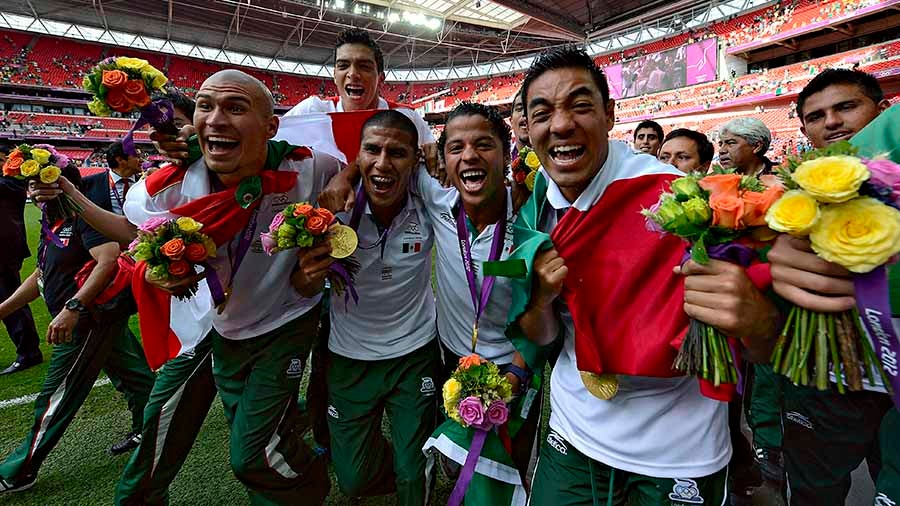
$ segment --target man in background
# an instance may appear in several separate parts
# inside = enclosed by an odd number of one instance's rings
[[[633,144],[635,150],[655,156],[658,156],[661,144],[664,137],[664,133],[662,127],[657,123],[651,120],[644,120],[636,126],[634,133],[634,140]]]
[[[664,163],[670,164],[687,174],[693,173],[704,174],[708,172],[714,155],[714,147],[705,134],[700,132],[683,128],[679,128],[670,132],[665,138],[660,148],[658,159]]]
[[[8,298],[21,284],[20,272],[24,258],[30,257],[24,222],[24,208],[26,200],[26,187],[24,182],[10,177],[0,177],[0,241],[4,246],[0,251],[0,301]],[[10,314],[2,320],[16,349],[16,357],[12,364],[0,371],[0,375],[12,374],[29,368],[42,362],[43,358],[39,346],[39,340],[32,314],[29,307],[26,305]],[[0,142],[0,165],[5,163],[8,153],[14,148],[10,145]]]

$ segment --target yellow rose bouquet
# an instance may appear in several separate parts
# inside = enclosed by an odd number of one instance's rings
[[[856,156],[856,150],[850,143],[841,142],[790,161],[781,174],[789,191],[773,204],[765,216],[770,229],[809,239],[813,250],[822,259],[841,265],[853,274],[858,307],[842,313],[818,313],[798,307],[792,307],[773,352],[772,361],[775,370],[798,385],[815,386],[820,390],[829,390],[829,375],[833,375],[839,392],[863,390],[863,376],[873,386],[877,385],[876,377],[895,392],[899,392],[896,354],[900,345],[894,335],[888,303],[886,265],[900,250],[900,166],[888,160],[870,160]]]
[[[67,168],[71,162],[68,157],[58,152],[53,146],[45,144],[30,145],[26,144],[21,144],[11,151],[1,169],[4,176],[22,180],[34,180],[49,184],[57,182],[63,170]],[[72,198],[65,194],[61,194],[58,198],[46,203],[38,204],[42,211],[42,232],[55,243],[62,244],[60,240],[49,226],[59,220],[65,220],[75,216],[83,210]]]
[[[133,141],[133,132],[149,124],[159,131],[175,134],[177,130],[174,124],[174,108],[171,102],[163,97],[168,79],[163,73],[142,59],[129,57],[110,57],[103,60],[84,77],[82,87],[93,95],[93,99],[87,104],[89,111],[98,116],[110,116],[113,111],[125,114],[137,110],[141,116],[122,141],[125,152],[132,155],[136,153]]]
[[[523,147],[518,153],[518,157],[512,161],[511,170],[513,183],[525,186],[529,192],[533,191],[536,175],[541,166],[540,160],[534,151],[527,147]]]

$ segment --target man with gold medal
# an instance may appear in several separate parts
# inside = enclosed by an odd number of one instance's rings
[[[495,107],[463,102],[450,113],[444,132],[438,144],[452,187],[444,188],[420,166],[411,183],[412,191],[422,199],[425,212],[433,224],[436,262],[437,327],[444,358],[443,373],[438,388],[456,367],[461,357],[474,353],[498,365],[512,385],[517,399],[511,407],[510,421],[502,430],[511,451],[504,450],[500,443],[494,448],[501,449],[490,456],[482,451],[481,461],[490,460],[490,474],[476,474],[465,496],[469,504],[517,504],[523,500],[540,414],[540,374],[535,378],[530,370],[542,371],[542,361],[528,350],[538,351],[526,338],[514,344],[505,334],[508,309],[512,294],[512,283],[508,276],[512,267],[504,262],[512,248],[512,225],[516,211],[511,192],[504,184],[504,175],[509,162],[510,132]],[[454,422],[443,424],[428,441],[425,451],[440,453],[460,466],[464,463],[469,442],[466,430]],[[327,191],[319,197],[320,203],[339,205],[348,200],[356,173],[351,167],[332,180]]]
[[[341,490],[349,497],[375,496],[396,492],[399,505],[416,506],[427,504],[432,485],[433,469],[420,449],[435,428],[439,395],[440,352],[436,337],[434,297],[431,286],[431,259],[435,233],[420,196],[410,186],[410,179],[419,162],[419,141],[416,126],[406,115],[394,110],[382,110],[374,114],[362,125],[359,154],[349,173],[358,166],[361,181],[356,189],[352,212],[337,212],[337,218],[358,234],[358,245],[352,257],[360,266],[353,283],[356,294],[332,295],[326,366],[328,401],[327,413],[332,461]],[[300,251],[301,293],[311,298],[321,292],[337,254],[334,247],[343,248],[349,236]],[[391,442],[382,435],[382,419],[386,414],[391,420]]]
[[[511,257],[525,259],[529,271],[513,292],[508,335],[526,337],[542,347],[562,339],[563,348],[552,373],[550,430],[540,454],[529,503],[534,505],[617,504],[721,504],[727,495],[727,466],[731,455],[726,404],[709,397],[696,378],[680,376],[671,366],[690,315],[729,334],[741,338],[750,359],[765,360],[771,348],[777,311],[757,290],[741,268],[714,260],[704,267],[689,261],[681,268],[685,244],[671,236],[662,238],[646,229],[639,210],[653,205],[670,181],[682,175],[674,169],[607,137],[614,123],[614,108],[605,77],[585,52],[574,48],[553,49],[537,58],[525,78],[522,92],[531,143],[543,167],[536,179],[532,196],[524,205],[515,222],[516,249]]]

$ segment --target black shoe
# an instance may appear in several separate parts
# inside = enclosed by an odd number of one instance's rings
[[[42,362],[42,358],[34,360],[24,360],[20,361],[18,360],[14,361],[11,365],[1,371],[0,372],[0,376],[5,375],[12,374],[23,371],[36,365],[40,364]]]
[[[764,480],[779,484],[785,481],[783,457],[780,449],[760,448],[754,448],[755,454],[754,459],[759,466],[760,472]]]
[[[140,432],[132,431],[122,440],[112,445],[109,450],[109,453],[115,456],[125,453],[139,446],[142,440],[142,435]]]
[[[31,474],[33,475],[28,475],[18,482],[12,483],[5,479],[0,478],[0,495],[4,494],[25,491],[35,486],[37,474]]]

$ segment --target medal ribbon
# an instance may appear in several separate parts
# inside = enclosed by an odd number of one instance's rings
[[[258,207],[253,213],[250,219],[243,230],[236,250],[231,258],[231,284],[233,284],[238,270],[249,248],[253,241],[256,228],[256,220],[258,213]],[[215,306],[218,306],[225,302],[227,298],[221,282],[215,269],[211,267],[208,263],[204,263],[206,278]]]
[[[471,254],[471,249],[466,222],[466,216],[463,204],[460,201],[456,222],[460,249],[470,293],[475,311],[472,340],[472,353],[474,353],[477,339],[479,321],[486,307],[495,279],[494,275],[487,275],[483,277],[480,295],[478,292],[475,272]],[[505,211],[500,221],[496,223],[491,244],[490,255],[488,261],[493,262],[498,260],[501,254],[504,242],[507,220]]]
[[[127,178],[123,178],[120,180],[124,181],[123,186],[123,193],[120,197],[118,190],[116,188],[116,184],[111,175],[108,174],[108,178],[111,191],[120,207],[124,213],[124,198],[127,194],[129,187],[131,181]]]
[[[900,368],[898,362],[900,351],[900,342],[894,330],[891,315],[886,268],[882,265],[868,273],[854,275],[854,285],[858,311],[874,346],[877,355],[890,384],[892,398],[894,405],[900,407]],[[866,339],[866,335],[859,338]]]
[[[357,191],[353,210],[351,216],[349,226],[355,231],[357,231],[363,214],[368,202],[366,197],[364,183],[360,181],[360,185]],[[389,235],[392,225],[391,223],[381,234],[378,240],[373,244],[366,246],[359,245],[359,249],[370,249],[385,240]],[[382,243],[382,254],[384,246]]]

